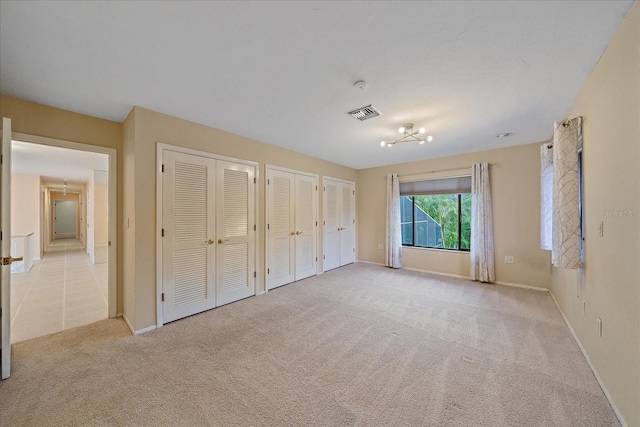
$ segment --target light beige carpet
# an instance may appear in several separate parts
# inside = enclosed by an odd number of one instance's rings
[[[13,376],[0,384],[0,425],[5,426],[73,425],[192,426],[198,425],[311,426],[373,426],[384,425],[457,426],[597,426],[620,425],[548,293],[479,283],[407,271],[398,271],[362,263],[352,265],[164,326],[158,330],[135,337],[130,335],[122,319],[108,320],[14,345]]]

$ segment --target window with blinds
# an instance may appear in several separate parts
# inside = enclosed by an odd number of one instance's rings
[[[437,179],[419,180],[400,183],[400,196],[402,240],[404,246],[408,246],[466,251],[470,250],[471,198],[471,177],[467,175]]]

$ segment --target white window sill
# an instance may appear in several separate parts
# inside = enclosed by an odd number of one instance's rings
[[[470,251],[464,251],[452,249],[430,248],[426,247],[406,246],[403,245],[402,248],[403,250],[407,249],[412,250],[422,250],[433,251],[449,253],[466,254],[470,254]]]

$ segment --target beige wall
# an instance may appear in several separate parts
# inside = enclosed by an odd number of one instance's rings
[[[259,204],[258,226],[260,231],[257,246],[259,253],[257,288],[259,292],[264,289],[265,235],[265,165],[269,164],[352,181],[357,181],[355,170],[226,132],[141,108],[135,107],[125,123],[125,167],[126,195],[124,218],[129,217],[130,228],[125,231],[125,246],[127,250],[127,260],[134,253],[134,271],[125,273],[125,295],[134,298],[135,320],[129,316],[130,311],[125,308],[125,314],[136,330],[156,324],[156,267],[155,263],[156,241],[155,219],[156,209],[156,145],[160,142],[250,161],[259,162],[258,200]],[[323,208],[320,203],[320,217]]]
[[[554,269],[551,291],[578,337],[616,406],[629,426],[640,426],[640,83],[640,5],[636,4],[624,21],[571,107],[566,117],[583,116],[584,217],[585,221],[585,268],[577,271]],[[603,321],[603,336],[599,337],[596,327],[596,315]],[[598,237],[598,225],[604,221],[604,235]],[[584,315],[582,311],[583,301],[587,305]]]
[[[12,118],[12,131],[20,133],[100,146],[113,148],[117,150],[117,225],[117,312],[121,313],[123,309],[122,287],[123,261],[122,230],[123,160],[122,151],[123,125],[118,123],[39,104],[11,97],[0,95],[0,116]]]
[[[385,243],[386,203],[386,174],[397,173],[401,176],[418,174],[449,169],[469,168],[472,163],[479,162],[495,163],[490,169],[494,225],[496,281],[546,288],[550,286],[550,254],[539,248],[540,200],[539,143],[525,145],[367,169],[358,171],[358,190],[357,205],[359,234],[358,241],[358,260],[385,263],[385,251],[377,246]],[[403,263],[404,267],[468,277],[470,273],[469,253],[442,250],[409,248],[403,248]],[[505,255],[515,256],[515,264],[504,264]]]
[[[11,236],[26,235],[32,232],[34,233],[31,239],[31,252],[33,259],[40,258],[41,248],[41,235],[40,224],[41,220],[40,199],[40,175],[34,175],[12,174],[11,183]]]

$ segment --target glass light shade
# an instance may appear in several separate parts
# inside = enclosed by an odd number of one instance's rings
[[[403,133],[405,132],[405,128],[404,127],[400,127],[398,130],[399,130],[399,133]]]
[[[421,144],[424,144],[425,142],[425,140],[423,139],[418,141],[420,145]]]
[[[385,141],[381,141],[380,145],[383,147],[386,146],[386,142]]]
[[[427,141],[431,142],[433,139],[433,138],[431,135],[427,137]]]
[[[426,129],[423,127],[422,126],[419,130],[419,132],[420,134],[425,133]]]

